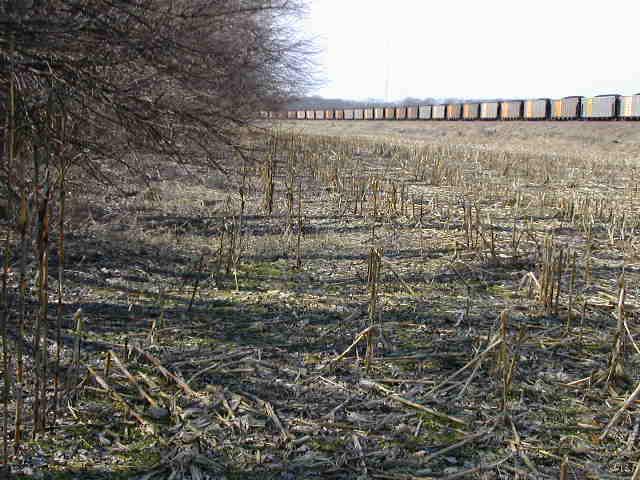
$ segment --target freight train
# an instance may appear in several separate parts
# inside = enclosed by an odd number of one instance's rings
[[[460,102],[444,104],[420,105],[376,106],[336,109],[315,109],[261,112],[263,118],[291,120],[459,120],[463,121],[486,120],[640,120],[640,94],[626,96],[612,94],[592,97],[571,96],[558,99],[541,98],[537,99],[476,102]]]

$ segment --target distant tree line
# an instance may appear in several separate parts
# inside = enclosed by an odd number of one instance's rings
[[[429,105],[455,103],[489,101],[494,101],[493,99],[489,100],[485,99],[480,100],[456,98],[420,98],[408,97],[402,100],[386,102],[379,99],[349,100],[339,99],[325,98],[318,96],[308,96],[294,99],[286,103],[286,109],[293,110],[300,110],[316,108],[322,109],[341,108],[350,108],[366,106],[373,107],[379,106],[410,105]]]

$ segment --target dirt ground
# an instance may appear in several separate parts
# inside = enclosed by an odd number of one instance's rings
[[[68,372],[70,386],[56,428],[14,457],[13,472],[28,478],[274,478],[374,478],[396,480],[475,478],[630,479],[639,456],[637,437],[640,424],[634,399],[624,404],[640,380],[637,313],[640,275],[640,198],[638,194],[640,123],[374,122],[284,122],[277,125],[278,143],[255,164],[228,163],[226,176],[214,168],[176,167],[158,171],[155,181],[124,198],[111,192],[84,192],[71,209],[74,222],[68,237],[63,364],[70,365],[75,338],[82,338],[81,368]],[[264,209],[268,159],[273,160],[274,211]],[[75,331],[78,315],[84,319],[83,331]]]

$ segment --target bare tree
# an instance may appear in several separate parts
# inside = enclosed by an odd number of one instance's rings
[[[129,152],[179,155],[187,152],[192,159],[195,152],[207,157],[222,144],[235,146],[235,128],[254,118],[261,106],[274,104],[286,97],[303,92],[308,71],[308,43],[295,39],[287,20],[301,11],[302,3],[292,0],[276,0],[269,2],[254,0],[126,1],[86,0],[2,1],[5,14],[0,21],[0,80],[3,92],[7,91],[9,65],[13,64],[19,83],[19,110],[39,109],[52,100],[65,115],[83,125],[69,140],[90,157],[103,159],[126,156]],[[10,41],[14,42],[13,52],[9,52]]]
[[[8,351],[10,341],[16,347],[16,419],[13,438],[17,447],[22,439],[22,394],[27,377],[23,369],[23,353],[34,355],[36,367],[33,373],[33,434],[44,430],[49,416],[47,398],[54,389],[57,403],[59,383],[47,377],[51,370],[47,352],[49,239],[58,238],[58,294],[63,295],[65,180],[78,171],[99,180],[112,180],[112,173],[126,168],[139,174],[145,165],[139,159],[152,155],[156,163],[168,158],[184,162],[215,163],[222,152],[244,155],[238,128],[251,124],[261,109],[270,109],[294,95],[303,94],[309,85],[310,45],[292,30],[293,19],[302,12],[305,0],[0,0],[0,115],[3,125],[0,134],[0,198],[4,200],[5,225],[16,233],[16,243],[8,232],[3,242],[4,259],[2,298],[3,394],[3,459],[7,459],[9,386]],[[25,330],[29,327],[25,310],[25,259],[29,255],[37,261],[39,313],[34,317],[32,348],[27,348]],[[9,322],[10,310],[8,274],[13,262],[19,274],[17,324]],[[57,316],[55,341],[60,345],[60,320]],[[50,226],[59,228],[56,237],[49,232]],[[29,254],[27,246],[33,244],[35,250]]]

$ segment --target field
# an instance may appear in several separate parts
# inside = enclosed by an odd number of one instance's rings
[[[640,131],[636,122],[624,122],[608,121],[602,122],[550,121],[534,122],[474,121],[337,121],[292,121],[284,123],[289,127],[306,133],[342,136],[363,136],[376,139],[385,138],[400,142],[423,142],[445,144],[485,145],[500,150],[524,150],[530,153],[568,153],[576,155],[610,153],[636,155],[640,154]]]
[[[85,190],[70,207],[74,225],[68,237],[63,360],[66,389],[56,427],[14,456],[15,474],[59,478],[274,478],[370,478],[396,480],[475,478],[631,479],[639,459],[636,387],[640,379],[637,317],[640,271],[640,130],[635,123],[407,122],[283,122],[246,135],[260,161],[227,161],[224,174],[215,168],[175,166],[154,171],[151,181],[124,197]]]

